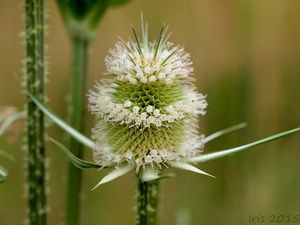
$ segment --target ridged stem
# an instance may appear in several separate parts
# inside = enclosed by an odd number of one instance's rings
[[[136,225],[159,225],[158,218],[159,196],[159,181],[144,182],[139,179],[138,180],[138,184],[137,203],[137,212]]]
[[[88,41],[79,37],[71,37],[72,49],[72,55],[70,83],[71,83],[70,90],[69,115],[69,119],[70,125],[83,134],[84,128],[84,112],[86,107],[85,102],[85,97],[86,89],[85,91],[87,76],[88,48]],[[66,206],[66,219],[65,221],[66,225],[77,225],[79,221],[80,197],[82,172],[76,168],[70,163],[68,173],[67,195]],[[69,148],[76,156],[81,157],[82,155],[82,150],[83,146],[77,141],[73,138],[70,137],[69,142]]]
[[[45,173],[46,169],[45,160],[45,134],[44,115],[28,97],[27,100],[27,156],[27,177],[26,192],[28,199],[28,224],[33,225],[45,225],[47,222],[46,187],[46,177]],[[26,48],[25,71],[26,90],[42,102],[44,102],[44,90],[45,68],[45,59],[44,54],[45,49],[44,44],[44,31],[45,27],[44,20],[45,6],[43,0],[25,0],[25,44]]]

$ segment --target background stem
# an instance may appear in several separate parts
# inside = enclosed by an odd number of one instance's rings
[[[139,179],[138,180],[138,185],[137,206],[137,225],[158,225],[158,216],[159,196],[159,181],[145,182],[144,182]]]
[[[88,48],[88,40],[76,36],[71,38],[72,48],[71,78],[70,95],[70,104],[69,113],[70,125],[78,131],[83,133],[84,129],[84,123],[85,101],[85,91],[87,76]],[[79,220],[80,196],[81,184],[81,180],[82,172],[70,163],[69,164],[67,191],[66,214],[66,225],[74,225],[78,224]],[[82,155],[82,150],[83,146],[77,141],[73,138],[69,136],[69,148],[76,156],[81,157]]]
[[[47,222],[46,191],[45,164],[45,136],[44,115],[31,100],[28,96],[27,101],[27,159],[27,184],[26,192],[28,199],[28,223],[31,225],[45,225]],[[44,20],[45,6],[43,0],[25,0],[25,44],[26,48],[25,71],[26,90],[42,102],[44,102],[44,90],[45,68],[44,45],[44,31],[45,27]]]

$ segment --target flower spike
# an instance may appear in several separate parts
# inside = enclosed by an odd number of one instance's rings
[[[200,133],[198,125],[199,116],[204,115],[207,104],[205,95],[198,93],[193,83],[193,68],[190,56],[182,47],[175,45],[168,40],[167,28],[165,25],[160,31],[158,40],[148,41],[148,25],[142,24],[142,38],[138,37],[137,31],[133,27],[134,40],[126,41],[121,40],[109,51],[105,61],[107,69],[107,79],[97,82],[93,89],[89,91],[89,110],[95,117],[95,125],[92,131],[92,137],[96,143],[94,147],[94,160],[101,165],[130,165],[134,167],[137,173],[143,181],[149,181],[159,179],[159,175],[162,168],[172,166],[208,175],[204,172],[185,163],[194,157],[200,155],[204,144],[204,136]]]

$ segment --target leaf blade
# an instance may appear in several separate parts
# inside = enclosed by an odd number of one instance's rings
[[[83,160],[79,158],[73,154],[72,153],[69,149],[67,149],[64,145],[52,138],[49,138],[49,142],[50,141],[57,146],[62,149],[62,150],[68,158],[72,163],[75,166],[80,169],[91,169],[102,168],[102,166],[98,164],[91,162]]]
[[[266,143],[285,137],[296,133],[299,132],[300,132],[300,127],[293,129],[272,135],[267,137],[250,143],[240,146],[224,150],[222,150],[215,152],[207,154],[201,156],[195,157],[191,159],[191,162],[196,163],[200,163],[216,159],[235,153],[240,151],[244,150]]]
[[[76,130],[61,119],[54,113],[45,106],[37,99],[32,95],[30,93],[29,95],[31,99],[46,116],[52,121],[66,132],[72,136],[78,141],[90,148],[93,149],[93,148],[95,144],[94,142]]]
[[[206,138],[205,136],[204,143],[206,144],[224,135],[238,130],[246,127],[247,125],[247,123],[240,123],[235,125],[224,129],[216,132],[207,136]]]

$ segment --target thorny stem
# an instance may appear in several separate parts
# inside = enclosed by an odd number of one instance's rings
[[[71,38],[72,46],[71,78],[70,95],[70,104],[69,115],[70,125],[78,131],[83,133],[84,129],[85,90],[87,77],[88,48],[89,41],[80,37],[75,36]],[[74,225],[78,224],[79,213],[80,203],[80,198],[81,182],[82,172],[76,168],[70,162],[69,166],[68,177],[67,192],[66,211],[66,225]],[[83,156],[82,155],[82,150],[83,146],[74,138],[70,137],[69,142],[69,149],[71,149],[72,153],[79,157]]]
[[[136,225],[158,225],[158,217],[159,195],[159,181],[144,182],[139,179],[138,180],[138,184],[137,205],[137,212]]]
[[[46,169],[45,156],[45,134],[44,115],[32,101],[28,96],[27,101],[27,187],[26,192],[28,199],[28,223],[31,225],[45,225],[47,222],[46,187],[46,177],[45,173]],[[44,81],[45,77],[44,36],[44,31],[45,27],[44,20],[45,7],[44,0],[25,0],[25,37],[26,53],[25,70],[26,90],[42,102],[44,102]]]

